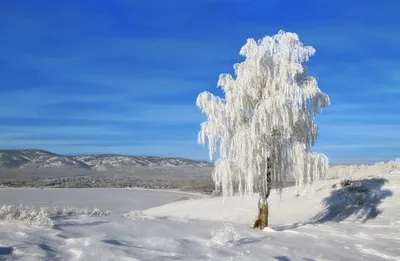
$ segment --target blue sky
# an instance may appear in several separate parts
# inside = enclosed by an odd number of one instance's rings
[[[238,53],[247,38],[259,38],[277,33],[281,29],[298,33],[303,42],[316,48],[317,52],[308,64],[310,73],[318,78],[320,87],[331,96],[332,105],[317,118],[322,132],[315,150],[325,153],[332,162],[367,162],[392,159],[400,155],[400,21],[398,13],[400,2],[396,0],[377,1],[269,0],[258,1],[248,0],[166,0],[67,1],[39,0],[35,1],[1,0],[0,5],[0,148],[40,148],[63,154],[98,153],[174,156],[202,159],[207,159],[207,150],[196,143],[199,125],[205,118],[195,106],[196,95],[203,90],[214,91],[219,73],[232,71],[232,65],[242,60]]]

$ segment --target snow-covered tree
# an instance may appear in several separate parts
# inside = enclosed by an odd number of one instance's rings
[[[327,107],[330,103],[329,97],[318,88],[317,79],[308,75],[304,64],[316,51],[310,46],[304,46],[296,33],[280,31],[275,36],[267,36],[260,40],[248,39],[246,44],[240,49],[240,54],[245,57],[244,61],[234,65],[235,77],[229,74],[220,74],[218,84],[224,92],[224,99],[205,91],[200,93],[197,99],[197,106],[207,115],[207,120],[200,125],[199,142],[204,145],[208,142],[210,161],[217,152],[219,157],[215,164],[213,179],[217,188],[222,190],[224,197],[237,193],[241,195],[258,192],[260,196],[259,207],[260,213],[253,227],[262,229],[268,225],[268,207],[267,200],[273,183],[281,193],[288,175],[294,175],[297,189],[302,189],[325,175],[328,165],[327,156],[309,151],[318,137],[318,128],[314,118],[321,108]]]

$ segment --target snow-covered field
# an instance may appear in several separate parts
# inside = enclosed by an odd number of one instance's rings
[[[317,182],[307,193],[295,198],[295,188],[286,188],[281,198],[273,192],[270,201],[270,225],[272,229],[268,231],[257,231],[250,228],[257,211],[256,207],[257,197],[206,198],[200,195],[164,191],[121,189],[0,189],[0,204],[32,206],[37,208],[51,206],[83,208],[97,208],[111,211],[110,215],[89,215],[84,211],[55,211],[45,212],[53,223],[46,226],[36,226],[22,221],[27,216],[23,213],[6,213],[4,206],[0,211],[0,218],[7,219],[0,222],[0,260],[274,260],[282,261],[291,260],[400,260],[400,162],[377,163],[373,166],[337,166],[329,168],[329,180]],[[353,181],[342,182],[345,178]],[[188,197],[197,199],[184,200]],[[29,212],[33,217],[36,212]]]

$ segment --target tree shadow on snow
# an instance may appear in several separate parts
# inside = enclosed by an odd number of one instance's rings
[[[11,247],[0,247],[0,256],[11,255],[13,252],[13,248]]]
[[[325,205],[325,210],[314,217],[311,221],[311,223],[339,222],[345,220],[350,217],[357,221],[365,222],[376,217],[383,212],[377,207],[382,203],[384,199],[393,195],[392,191],[388,190],[382,190],[382,186],[389,181],[383,178],[369,178],[371,179],[353,180],[345,180],[335,186],[339,189],[331,191],[330,195],[323,200],[323,204]]]
[[[322,200],[325,210],[313,217],[308,221],[275,228],[275,230],[280,231],[291,229],[306,225],[311,225],[320,224],[328,222],[340,222],[350,218],[354,221],[360,221],[364,223],[371,219],[375,218],[381,214],[382,210],[378,208],[384,199],[393,195],[392,191],[388,190],[382,190],[383,185],[389,181],[383,178],[368,178],[370,179],[350,180],[345,180],[337,184],[333,185],[333,189],[328,197]]]
[[[54,250],[48,245],[44,243],[41,243],[37,245],[41,250],[45,251],[45,255],[46,255],[44,259],[42,260],[49,260],[53,261],[60,260],[62,259],[58,256],[59,254],[58,252]]]

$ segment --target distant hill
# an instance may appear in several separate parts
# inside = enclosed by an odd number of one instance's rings
[[[208,167],[212,166],[212,163],[181,158],[168,158],[145,156],[102,155],[91,155],[69,156],[59,155],[48,151],[40,150],[0,150],[0,168],[7,169],[64,169],[89,170],[96,171],[120,171],[129,172],[133,169],[139,167],[149,168],[154,167],[164,168],[183,167],[191,167],[195,168]]]

